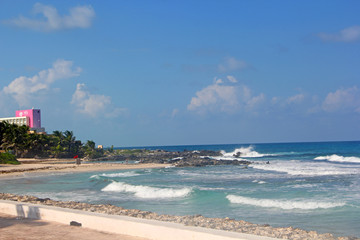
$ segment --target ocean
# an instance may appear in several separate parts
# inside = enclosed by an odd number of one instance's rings
[[[184,168],[143,169],[69,174],[57,173],[35,176],[28,172],[25,177],[0,179],[0,192],[47,197],[56,200],[77,201],[98,204],[111,204],[124,207],[156,212],[161,214],[184,215],[200,214],[207,217],[226,217],[261,224],[269,224],[274,227],[285,227],[289,226],[326,233],[331,233],[337,236],[353,236],[360,237],[360,141],[352,142],[281,143],[271,144],[241,144],[141,147],[148,149],[160,149],[172,151],[220,150],[223,155],[221,159],[233,160],[236,153],[241,152],[241,158],[253,162],[248,167],[240,166],[216,166]]]

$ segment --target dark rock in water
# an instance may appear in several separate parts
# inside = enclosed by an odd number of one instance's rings
[[[233,157],[240,158],[241,154],[241,152],[237,152],[238,153],[232,155],[235,156]]]
[[[219,160],[211,158],[217,156],[218,157],[223,155],[218,151],[205,150],[197,151],[191,151],[185,150],[182,152],[177,152],[179,151],[172,152],[161,150],[150,151],[146,150],[144,150],[131,154],[127,153],[109,156],[103,158],[93,159],[96,161],[138,161],[141,163],[151,163],[166,164],[168,163],[173,164],[177,167],[201,167],[211,165],[248,165],[252,162],[241,160],[242,161],[236,160],[231,161],[227,160]]]
[[[235,160],[231,161],[227,160],[220,160],[212,159],[208,157],[204,158],[196,157],[193,157],[189,158],[185,158],[168,161],[173,164],[177,167],[199,167],[215,165],[248,165],[252,162],[242,160],[242,161]]]

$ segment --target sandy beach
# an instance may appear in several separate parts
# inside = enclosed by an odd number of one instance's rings
[[[29,219],[17,219],[16,217],[0,213],[0,230],[1,228],[0,240],[40,239],[39,238],[50,240],[55,239],[69,239],[90,240],[94,239],[101,240],[146,240],[148,239],[125,235],[108,233],[66,225],[48,221]],[[0,178],[5,177],[14,177],[23,175],[30,172],[35,174],[38,173],[63,172],[83,172],[133,169],[148,168],[158,168],[165,167],[168,165],[160,164],[119,164],[97,163],[83,163],[80,165],[76,165],[74,159],[18,159],[23,164],[19,165],[10,165],[0,164]]]
[[[10,165],[0,164],[0,178],[3,177],[21,176],[27,173],[64,172],[72,173],[73,172],[83,172],[100,171],[123,170],[130,169],[153,168],[162,168],[166,167],[171,166],[170,164],[140,163],[133,164],[129,163],[101,163],[85,162],[83,161],[80,165],[76,165],[74,159],[17,159],[22,163],[19,165]]]

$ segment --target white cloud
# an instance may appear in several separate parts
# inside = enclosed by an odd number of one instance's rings
[[[329,93],[323,102],[322,106],[323,110],[328,112],[343,111],[350,111],[359,112],[360,114],[360,93],[359,89],[355,86],[354,87],[346,89],[338,89],[337,91]]]
[[[292,96],[288,98],[286,102],[288,103],[286,104],[301,104],[299,103],[303,102],[304,98],[305,98],[304,94],[299,94]]]
[[[126,109],[116,108],[112,107],[111,102],[111,98],[108,96],[95,94],[91,94],[86,88],[85,84],[81,83],[78,83],[75,91],[72,97],[71,104],[74,104],[77,108],[79,112],[92,117],[96,117],[100,114],[108,118],[115,117],[126,111]]]
[[[252,97],[246,101],[246,108],[249,109],[253,109],[261,103],[264,102],[265,98],[265,96],[262,92],[260,95]]]
[[[231,75],[227,76],[227,78],[230,82],[235,83],[237,83],[238,82],[234,76],[229,76]]]
[[[199,110],[201,111],[207,108],[220,107],[220,109],[224,111],[226,108],[230,108],[237,104],[237,100],[234,86],[225,86],[219,85],[223,82],[218,80],[213,84],[208,86],[201,90],[196,93],[196,97],[192,98],[190,103],[187,108],[190,110]]]
[[[248,65],[245,61],[241,60],[238,60],[233,57],[227,57],[224,62],[218,65],[218,71],[221,72],[227,72],[240,70],[244,69],[248,67]]]
[[[191,98],[190,104],[188,104],[187,109],[191,111],[195,111],[199,113],[212,112],[223,112],[232,113],[238,110],[242,107],[246,108],[248,110],[252,109],[265,99],[264,93],[257,96],[252,96],[251,91],[247,86],[243,85],[229,85],[228,83],[224,83],[221,79],[215,79],[213,84],[208,86],[197,92],[196,91],[196,96]],[[234,83],[229,78],[230,84]]]
[[[15,19],[5,21],[4,23],[34,30],[41,31],[54,31],[63,29],[80,28],[88,28],[91,26],[93,18],[95,17],[95,12],[91,6],[80,6],[71,8],[68,15],[60,16],[56,8],[48,5],[44,5],[40,3],[36,3],[33,8],[34,14],[40,14],[44,16],[38,19],[34,18],[33,19],[20,16]]]
[[[50,89],[51,84],[58,80],[63,79],[74,77],[79,75],[81,71],[81,68],[77,68],[73,69],[73,62],[60,59],[53,63],[53,67],[46,70],[39,71],[39,73],[32,77],[21,76],[15,79],[7,86],[3,87],[3,93],[12,96],[20,106],[24,106],[28,105],[31,99],[37,94],[41,91],[46,91]]]
[[[171,116],[172,118],[176,117],[179,113],[179,109],[175,108],[176,109],[173,109]]]
[[[318,37],[324,41],[344,42],[352,42],[360,40],[360,26],[351,26],[353,27],[349,27],[342,30],[338,33],[333,34],[325,33],[320,33],[319,32]]]

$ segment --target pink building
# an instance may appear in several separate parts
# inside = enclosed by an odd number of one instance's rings
[[[16,117],[27,117],[28,119],[29,126],[30,128],[34,128],[38,129],[41,128],[41,114],[40,109],[30,109],[28,110],[20,110],[16,111]]]

